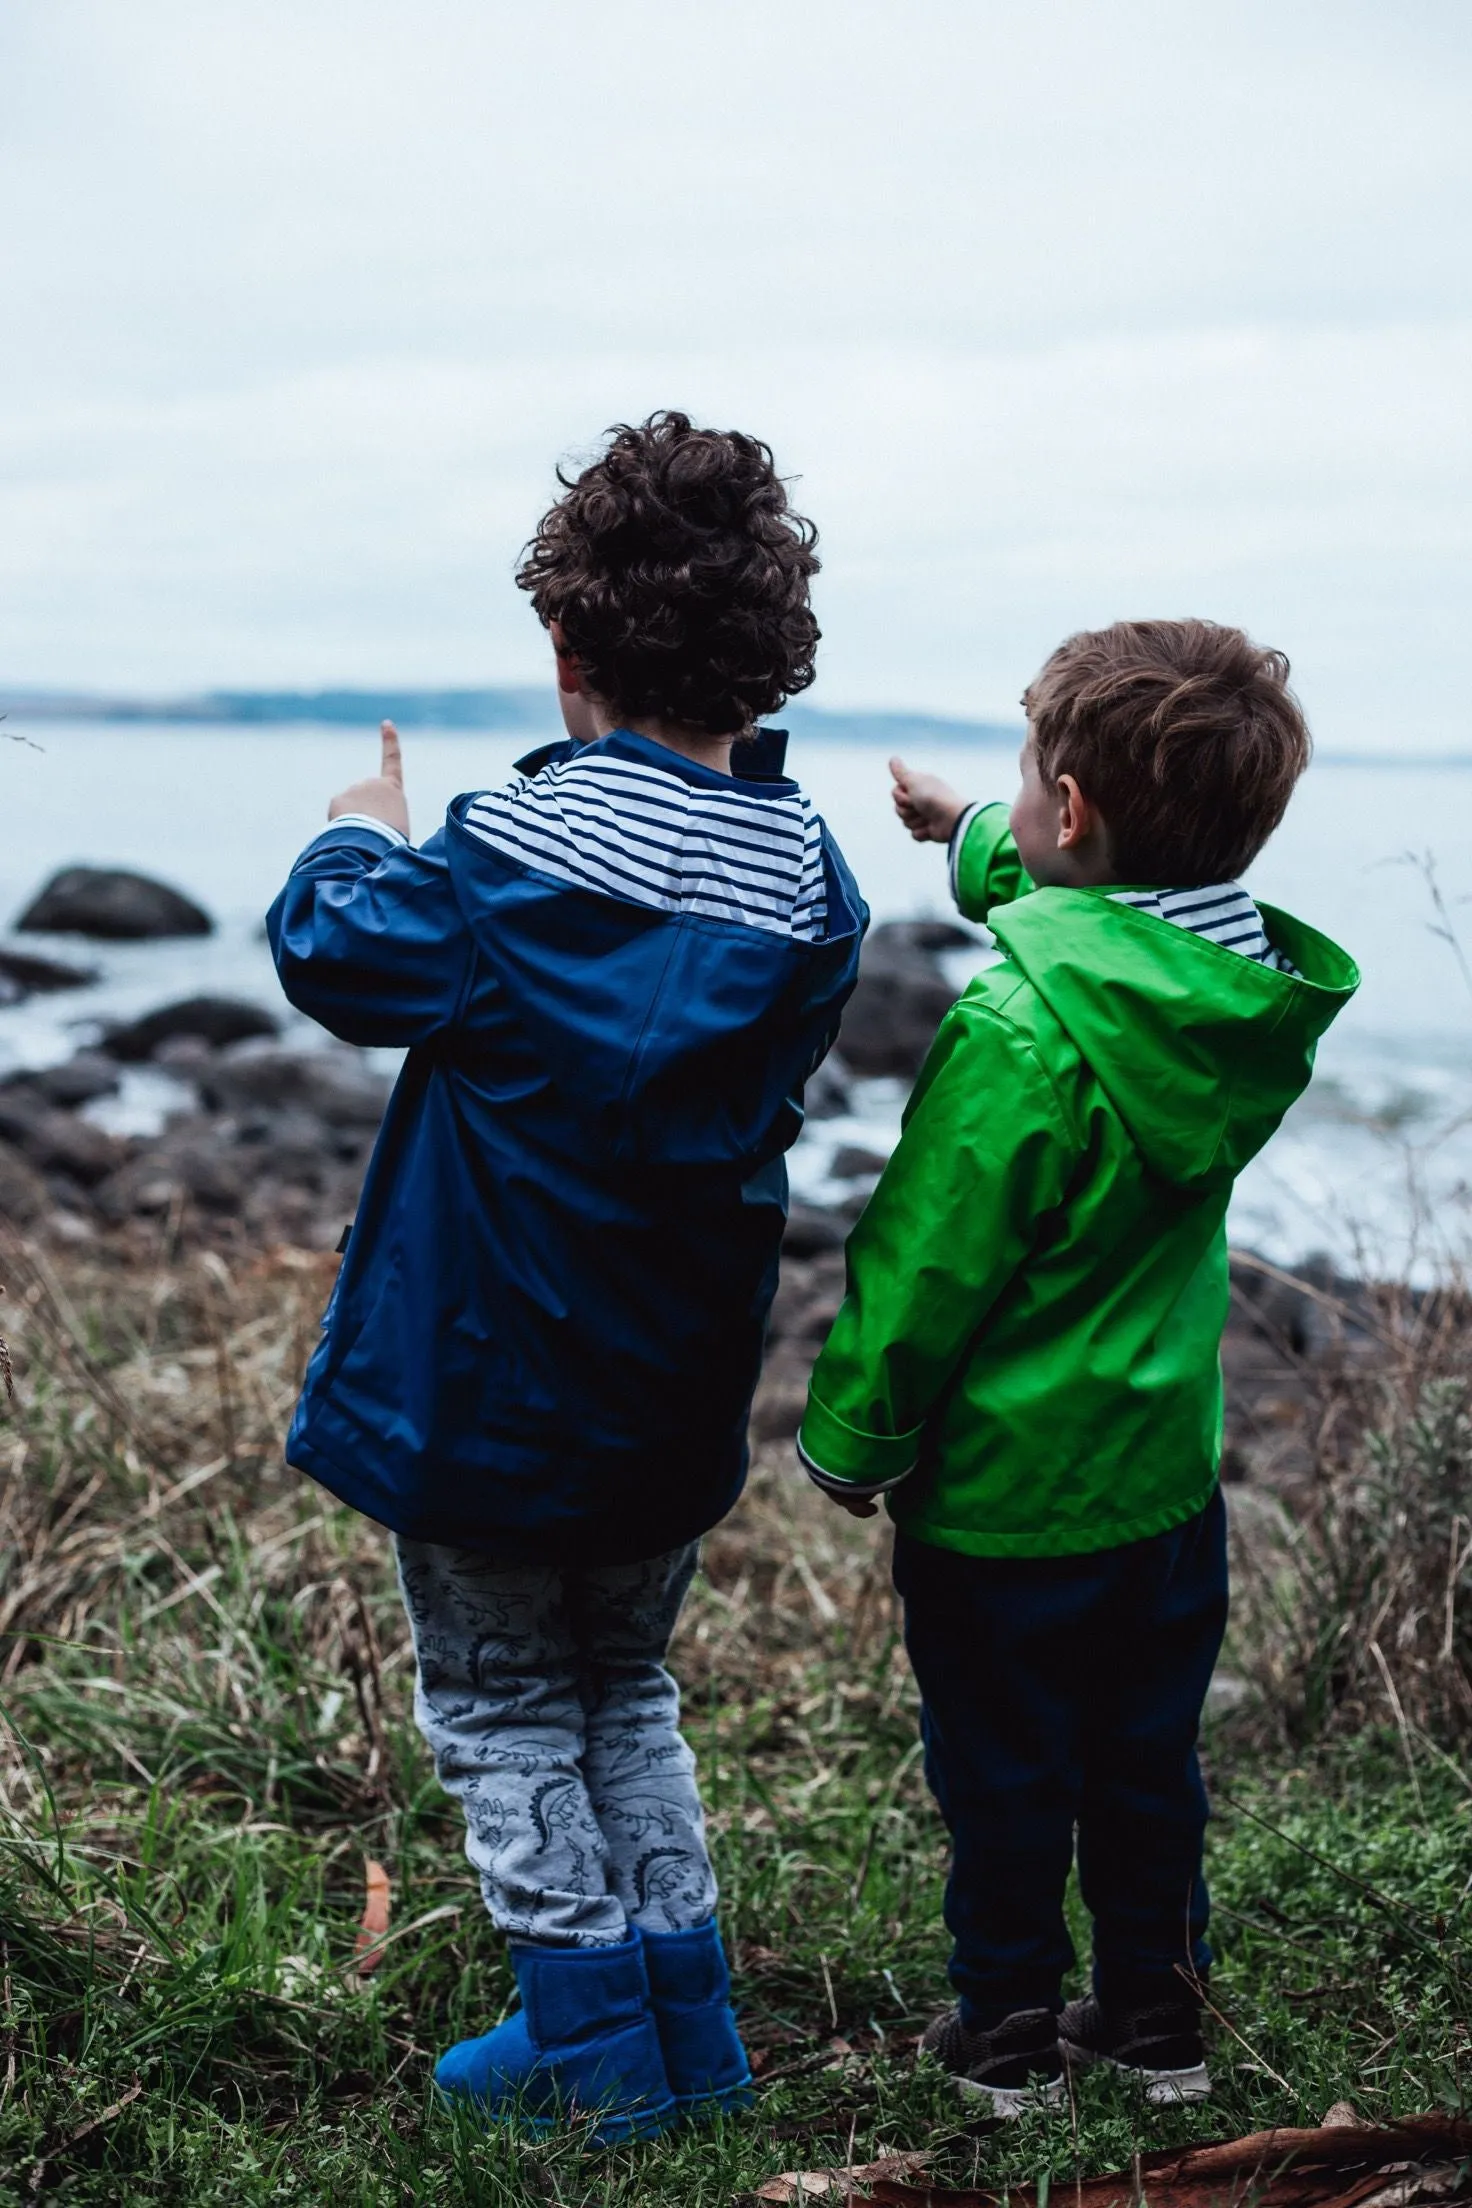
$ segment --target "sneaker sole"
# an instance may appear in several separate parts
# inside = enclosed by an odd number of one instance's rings
[[[952,2084],[963,2099],[984,2104],[995,2118],[1012,2121],[1041,2106],[1056,2107],[1064,2101],[1065,2090],[1062,2078],[1020,2087],[991,2086],[973,2079],[953,2074]]]
[[[1060,2039],[1060,2052],[1066,2064],[1077,2069],[1101,2065],[1140,2082],[1148,2104],[1155,2106],[1180,2105],[1209,2099],[1212,2089],[1208,2069],[1204,2063],[1179,2070],[1152,2069],[1119,2061],[1112,2057]]]

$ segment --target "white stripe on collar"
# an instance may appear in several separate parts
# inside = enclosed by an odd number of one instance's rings
[[[1285,955],[1272,946],[1253,898],[1240,884],[1228,882],[1191,888],[1112,892],[1111,899],[1183,928],[1272,969],[1291,975],[1297,971]]]

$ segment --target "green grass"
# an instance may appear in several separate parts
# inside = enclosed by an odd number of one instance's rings
[[[749,2117],[649,2147],[594,2154],[575,2133],[552,2142],[486,2134],[436,2107],[426,2082],[434,2052],[502,2012],[510,1981],[409,1719],[406,1668],[390,1661],[369,1723],[308,1632],[314,1604],[345,1600],[342,1590],[261,1601],[246,1548],[224,1521],[208,1631],[174,1610],[83,1646],[50,1647],[9,1684],[8,1716],[22,1739],[29,1806],[6,1829],[0,1891],[4,1973],[0,2066],[14,2065],[0,2110],[0,2199],[93,2202],[727,2202],[784,2168],[869,2158],[885,2148],[935,2146],[942,2175],[987,2181],[1126,2164],[1135,2147],[1318,2117],[1338,2097],[1382,2116],[1460,2102],[1469,2052],[1469,1793],[1446,1768],[1422,1769],[1413,1788],[1392,1741],[1296,1774],[1222,1767],[1211,1863],[1218,1909],[1216,2105],[1190,2114],[1148,2114],[1119,2080],[1086,2079],[1076,2109],[1003,2130],[971,2129],[943,2083],[913,2065],[913,2034],[944,1997],[940,1834],[919,1774],[905,1678],[882,1620],[857,1647],[841,1623],[775,1680],[711,1670],[689,1711],[711,1805],[743,2016],[772,2081]],[[351,1955],[368,1854],[392,1866],[396,1936],[376,1977],[357,1979]],[[699,1593],[688,1648],[698,1673],[701,1628],[720,1630],[723,1606]],[[393,1617],[386,1585],[377,1599],[385,1641]],[[378,1770],[366,1776],[363,1744],[378,1741]]]
[[[1194,2112],[1147,2112],[1119,2078],[1085,2078],[1076,2106],[1003,2128],[973,2125],[942,2079],[914,2064],[915,2036],[946,1997],[940,1899],[945,1849],[914,1750],[915,1712],[874,1531],[832,1511],[774,1460],[709,1548],[676,1651],[708,1800],[743,2019],[763,2082],[748,2116],[649,2146],[596,2153],[575,2130],[551,2139],[491,2133],[437,2105],[427,2082],[436,2052],[503,2013],[511,1981],[409,1715],[409,1666],[384,1542],[279,1467],[279,1437],[322,1280],[283,1261],[239,1282],[146,1278],[133,1303],[98,1297],[84,1335],[55,1295],[19,1313],[25,1399],[0,1504],[0,2203],[379,2204],[729,2204],[781,2170],[930,2148],[937,2182],[1006,2182],[1126,2166],[1135,2149],[1316,2119],[1343,2097],[1374,2118],[1464,2103],[1472,2012],[1472,1792],[1444,1757],[1368,1731],[1297,1769],[1265,1767],[1248,1745],[1212,1737],[1216,2101]],[[358,1977],[352,1953],[370,1855],[393,1875],[393,1936],[376,1975]]]

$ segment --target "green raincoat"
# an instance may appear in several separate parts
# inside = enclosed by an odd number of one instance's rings
[[[978,976],[944,1021],[907,1109],[901,1140],[848,1246],[848,1292],[814,1371],[799,1446],[818,1471],[863,1486],[910,1475],[887,1498],[892,1517],[912,1537],[979,1556],[1059,1556],[1121,1545],[1181,1524],[1207,1503],[1216,1483],[1223,1420],[1219,1346],[1229,1302],[1225,1214],[1235,1176],[1262,1147],[1309,1080],[1316,1042],[1359,983],[1352,960],[1318,932],[1270,907],[1261,908],[1268,937],[1299,971],[1289,976],[1095,890],[1031,889],[1000,804],[974,815],[957,860],[960,909],[990,926],[1006,958]]]

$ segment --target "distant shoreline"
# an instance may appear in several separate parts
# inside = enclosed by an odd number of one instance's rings
[[[216,691],[160,699],[0,687],[0,739],[7,733],[6,724],[81,721],[239,730],[290,726],[362,729],[390,717],[403,729],[425,734],[498,733],[544,739],[557,733],[547,690],[539,686],[506,686],[471,689],[338,688],[314,691]],[[1023,724],[981,721],[895,709],[851,710],[795,703],[772,718],[797,739],[858,743],[894,749],[912,744],[1017,748],[1023,736]],[[1472,768],[1472,753],[1320,750],[1316,754],[1319,764],[1405,770]]]
[[[523,731],[551,725],[550,699],[544,687],[507,686],[453,690],[338,688],[314,691],[216,691],[181,697],[149,698],[42,691],[0,691],[0,712],[28,721],[78,720],[220,727],[303,725],[360,727],[390,717],[403,729],[467,732]],[[903,711],[847,711],[798,704],[772,717],[797,735],[874,742],[912,741],[1017,744],[1022,737],[1022,724],[981,722]]]

